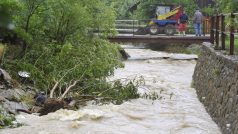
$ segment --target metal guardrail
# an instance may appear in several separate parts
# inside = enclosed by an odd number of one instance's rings
[[[146,28],[151,20],[116,20],[116,28],[118,32],[123,32],[123,30],[131,33],[134,35],[139,28]],[[205,18],[207,19],[204,19],[202,27],[202,32],[205,37],[206,34],[210,34],[210,18]],[[190,33],[195,34],[194,26],[192,25],[193,23],[194,22],[190,21],[189,22],[190,25],[187,25],[186,32]],[[178,29],[176,28],[175,28],[176,30]]]
[[[218,49],[221,47],[222,50],[225,50],[226,48],[226,38],[228,34],[229,36],[229,44],[230,50],[229,54],[232,55],[234,55],[235,47],[235,35],[238,35],[238,33],[235,33],[235,25],[234,27],[235,21],[235,16],[238,15],[238,13],[230,13],[226,14],[220,14],[212,17],[211,20],[211,27],[210,38],[210,42],[213,44],[215,44],[215,48]],[[231,22],[230,21],[229,32],[226,31],[225,26],[225,20],[228,16],[229,17]],[[221,41],[221,45],[220,47],[220,43]]]
[[[135,33],[139,28],[146,27],[150,20],[116,20],[115,25],[116,23],[116,30],[119,32],[124,30],[125,31],[130,32],[128,33],[133,33],[134,36]]]

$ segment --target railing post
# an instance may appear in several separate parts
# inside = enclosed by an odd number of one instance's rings
[[[211,18],[210,29],[211,27],[210,32],[210,43],[213,44],[214,44],[214,30],[215,18],[213,15]]]
[[[132,22],[133,22],[133,37],[134,35],[134,20],[135,22],[134,18]]]
[[[230,55],[233,55],[234,53],[234,20],[235,16],[232,12],[231,15],[231,20],[230,33]]]
[[[206,23],[206,18],[203,22],[202,28],[204,29],[202,30],[203,32],[204,37],[206,32],[205,30],[207,26]]]
[[[225,50],[225,40],[226,36],[225,29],[225,17],[222,13],[221,18],[221,34],[222,32],[221,38],[222,46],[222,50]]]
[[[216,17],[216,29],[215,42],[216,40],[215,48],[219,48],[219,18],[220,18],[218,14]]]
[[[206,22],[206,29],[205,30],[207,35],[209,33],[210,29],[209,25],[210,27],[209,23],[209,19],[207,17]]]

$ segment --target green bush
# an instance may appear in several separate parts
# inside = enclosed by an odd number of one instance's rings
[[[3,108],[0,104],[0,129],[5,127],[8,126],[14,125],[12,123],[15,119],[13,115],[8,114]]]
[[[112,75],[115,69],[119,67],[123,67],[118,45],[109,42],[105,39],[110,35],[115,35],[115,13],[111,7],[99,0],[43,0],[23,0],[19,1],[15,1],[18,6],[18,10],[15,10],[12,18],[16,25],[15,32],[19,38],[23,39],[26,43],[26,47],[23,47],[24,52],[22,57],[18,57],[14,60],[5,58],[3,66],[6,70],[10,72],[13,77],[24,83],[45,91],[48,93],[55,87],[54,97],[61,96],[66,89],[75,82],[78,82],[71,90],[73,94],[83,90],[82,94],[94,94],[95,92],[102,93],[102,97],[112,97],[116,104],[120,104],[125,100],[138,97],[136,86],[134,82],[123,85],[118,81],[113,84],[106,81],[106,77]],[[30,73],[30,78],[23,79],[18,77],[18,71],[26,71]],[[100,36],[93,33],[98,30],[101,31]],[[9,54],[10,53],[16,50],[8,50]],[[96,86],[90,86],[91,84]]]
[[[88,40],[81,44],[73,45],[69,43],[62,45],[53,44],[49,44],[46,46],[40,45],[33,49],[28,52],[23,59],[16,60],[12,64],[10,63],[5,66],[16,76],[18,71],[25,71],[30,72],[31,75],[30,80],[35,87],[49,91],[53,87],[55,83],[54,81],[60,81],[60,87],[66,87],[68,83],[73,80],[88,81],[94,79],[101,79],[113,74],[114,69],[123,66],[119,59],[120,59],[117,46],[108,42],[104,40],[98,39]]]
[[[138,87],[144,84],[144,80],[141,76],[140,78],[136,78],[129,80],[121,80],[121,79],[110,82],[106,82],[106,79],[104,79],[93,81],[95,83],[89,83],[85,84],[84,89],[83,87],[80,91],[80,94],[91,95],[95,95],[100,98],[98,102],[99,103],[106,103],[110,102],[117,105],[122,103],[131,99],[136,99],[142,96],[138,93]]]

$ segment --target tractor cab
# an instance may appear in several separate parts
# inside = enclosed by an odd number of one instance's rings
[[[156,16],[157,16],[168,13],[169,12],[170,12],[172,7],[170,6],[157,6],[155,10],[155,12]]]
[[[180,16],[182,12],[182,8],[179,6],[175,8],[173,8],[173,5],[158,5],[155,10],[156,18],[152,19],[149,23],[148,28],[149,33],[153,35],[155,35],[159,33],[165,33],[167,35],[174,35],[176,31],[176,27],[179,17]]]

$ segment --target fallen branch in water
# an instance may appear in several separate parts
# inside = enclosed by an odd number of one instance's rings
[[[68,86],[63,94],[59,99],[60,100],[62,100],[69,91],[69,90],[75,86],[76,86],[76,84],[80,81],[78,80],[77,80],[73,82],[74,83]]]
[[[93,101],[93,103],[98,104],[106,104],[111,103],[116,104],[120,104],[127,100],[134,99],[141,97],[137,90],[139,86],[144,85],[144,79],[140,77],[139,76],[140,80],[135,78],[131,80],[130,79],[116,80],[112,81],[114,82],[107,83],[106,84],[104,80],[95,82],[90,84],[91,80],[87,85],[80,83],[83,83],[82,76],[83,78],[84,72],[81,77],[77,79],[73,80],[72,80],[66,84],[63,85],[64,89],[61,95],[58,94],[58,96],[53,98],[54,92],[56,92],[59,87],[61,82],[63,81],[59,80],[54,80],[55,84],[51,91],[49,100],[46,101],[42,108],[39,112],[42,113],[39,115],[44,115],[53,112],[62,108],[71,109],[79,108],[81,106],[85,105],[89,101]],[[69,92],[73,92],[72,96],[70,97],[66,97]],[[79,86],[80,84],[80,89],[75,87]],[[86,89],[86,92],[82,92],[85,91]]]
[[[50,91],[50,98],[53,98],[54,94],[55,91],[58,86],[63,79],[65,76],[66,78],[67,73],[68,74],[73,70],[79,66],[80,65],[75,65],[74,67],[66,71],[66,72],[58,81],[54,79],[55,84],[51,90]],[[84,75],[85,71],[80,78],[81,79]]]
[[[53,95],[55,91],[59,84],[59,81],[54,80],[55,84],[53,88],[51,89],[50,94],[50,98],[53,98]]]

